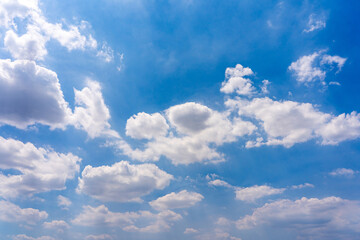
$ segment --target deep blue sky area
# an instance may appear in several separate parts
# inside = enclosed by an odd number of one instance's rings
[[[4,0],[0,2],[0,239],[19,240],[100,240],[141,239],[248,240],[303,239],[312,240],[339,239],[354,240],[360,238],[360,76],[360,1],[277,1],[115,0],[92,1]]]

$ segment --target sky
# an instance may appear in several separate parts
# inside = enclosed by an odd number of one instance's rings
[[[0,240],[159,240],[163,239],[224,240],[307,240],[340,239],[351,240],[360,238],[360,93],[359,73],[360,51],[360,2],[355,0],[278,1],[146,0],[61,1],[57,0],[0,0]]]

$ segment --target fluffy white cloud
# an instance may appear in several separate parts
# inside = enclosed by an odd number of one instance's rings
[[[7,201],[1,200],[0,203],[0,219],[1,221],[18,223],[25,223],[33,225],[40,221],[45,220],[48,216],[48,214],[44,211],[39,211],[38,209],[28,208],[21,208],[18,206],[12,203]]]
[[[111,240],[113,239],[110,235],[106,234],[103,234],[99,235],[89,235],[85,237],[85,240]]]
[[[42,60],[47,53],[45,45],[48,39],[40,33],[40,31],[37,27],[33,26],[29,27],[27,32],[21,36],[19,36],[12,30],[7,31],[4,40],[4,45],[15,59],[38,60]]]
[[[343,168],[339,168],[329,173],[329,175],[334,176],[352,177],[356,174],[360,172],[358,171],[353,170],[351,169]]]
[[[54,220],[50,222],[45,222],[43,223],[43,227],[46,229],[50,229],[55,230],[60,233],[62,233],[66,230],[70,228],[69,224],[62,220]]]
[[[130,212],[120,213],[122,212],[113,212],[103,205],[98,207],[84,206],[83,208],[83,212],[76,217],[76,218],[72,220],[72,223],[76,225],[87,226],[112,226],[121,227],[124,231],[141,232],[160,232],[164,231],[169,230],[173,222],[177,221],[182,219],[181,215],[175,213],[169,210],[163,211],[156,214],[152,213],[148,211]],[[141,222],[142,227],[135,226],[137,222]]]
[[[91,196],[102,201],[124,202],[133,201],[141,201],[140,197],[141,197],[150,193],[156,189],[162,189],[169,185],[170,182],[173,178],[173,176],[163,171],[153,164],[132,165],[125,161],[121,161],[111,166],[102,166],[98,167],[86,166],[82,173],[82,177],[79,180],[77,191]]]
[[[188,192],[187,190],[183,190],[177,193],[173,192],[164,196],[160,197],[157,199],[149,203],[154,209],[159,210],[171,209],[182,208],[187,208],[193,206],[204,198],[201,194],[194,192]]]
[[[253,213],[242,218],[237,221],[237,229],[247,229],[257,227],[264,225],[270,226],[272,229],[277,228],[285,228],[296,232],[299,236],[304,235],[313,237],[311,239],[346,239],[335,234],[360,233],[360,204],[356,201],[351,201],[335,197],[328,197],[323,199],[311,198],[304,198],[294,201],[285,199],[266,204],[259,208],[255,209]],[[304,239],[309,239],[305,237]]]
[[[6,29],[10,29],[7,33],[5,39],[5,46],[10,52],[15,59],[41,60],[47,53],[45,45],[50,39],[56,40],[70,51],[76,49],[84,50],[86,48],[94,49],[98,46],[96,40],[90,35],[86,35],[81,33],[86,27],[86,23],[82,22],[79,26],[69,25],[65,27],[60,23],[54,24],[47,21],[39,7],[39,4],[37,0],[17,0],[11,1],[5,0],[0,3],[0,26],[2,26]],[[23,20],[28,17],[27,21],[22,22],[28,31],[23,35],[19,37],[14,31],[18,27],[13,23],[16,18]]]
[[[20,234],[15,236],[14,237],[13,235],[12,240],[55,240],[55,238],[48,236],[43,236],[35,238],[33,237],[28,236],[24,234]]]
[[[196,162],[210,162],[214,163],[224,161],[222,154],[218,153],[213,145],[219,146],[227,142],[232,142],[236,141],[238,137],[251,134],[256,128],[251,122],[244,121],[240,118],[229,118],[227,112],[221,113],[213,110],[203,105],[194,102],[190,102],[183,104],[174,106],[165,111],[172,130],[167,137],[159,135],[154,139],[145,143],[145,150],[133,149],[123,140],[111,144],[115,145],[127,155],[134,159],[142,161],[157,161],[161,155],[166,157],[171,160],[173,164],[188,164]],[[149,121],[136,120],[139,116],[142,120],[151,116],[142,114],[135,117],[137,124],[131,123],[131,129],[133,133],[142,131],[148,128]],[[164,122],[162,129],[167,128]],[[135,122],[131,118],[129,122]],[[154,136],[151,134],[145,136]],[[154,118],[154,113],[151,118]],[[156,115],[159,119],[161,117]]]
[[[127,120],[126,129],[126,135],[127,135],[135,139],[150,139],[155,138],[160,136],[164,136],[167,134],[169,127],[167,123],[165,118],[159,113],[149,114],[142,112],[133,116]]]
[[[321,112],[316,109],[309,103],[301,103],[290,101],[275,101],[269,98],[256,98],[250,101],[240,100],[229,100],[226,102],[227,106],[238,108],[239,116],[243,115],[253,117],[261,123],[267,135],[268,141],[264,144],[271,145],[283,145],[287,147],[290,147],[296,143],[304,142],[314,137],[315,135],[315,131],[325,124],[330,117],[330,115]]]
[[[32,143],[24,143],[20,141],[12,139],[5,139],[0,136],[0,169],[16,169],[21,174],[9,175],[0,174],[0,196],[7,198],[15,197],[19,195],[30,195],[41,192],[45,192],[53,190],[58,190],[65,189],[65,183],[67,179],[72,179],[79,170],[80,158],[70,153],[66,154],[58,153],[50,149],[40,148],[36,148]]]
[[[251,95],[255,93],[255,88],[254,88],[251,80],[247,78],[244,78],[244,76],[249,76],[253,75],[253,71],[250,68],[246,67],[244,68],[241,64],[237,64],[235,68],[227,68],[225,74],[226,79],[222,84],[220,91],[225,93],[228,94],[235,92],[239,95],[243,95],[247,96]]]
[[[64,99],[56,73],[43,67],[36,65],[33,61],[19,60],[13,62],[9,60],[0,60],[0,102],[2,103],[0,107],[0,124],[7,124],[23,129],[30,125],[37,123],[48,125],[52,128],[64,128],[68,122],[71,115],[71,111]]]
[[[326,23],[324,17],[313,15],[315,14],[311,14],[309,17],[308,26],[307,26],[308,28],[303,31],[308,33],[313,31],[322,29],[326,27]]]
[[[326,66],[331,66],[329,67],[337,66],[339,72],[345,63],[347,59],[339,56],[331,56],[323,53],[325,51],[318,51],[310,55],[304,56],[300,58],[295,62],[291,63],[289,70],[293,71],[296,78],[299,83],[307,84],[312,82],[319,81],[325,85],[325,79],[327,71]]]
[[[283,193],[285,190],[285,188],[275,188],[265,185],[257,186],[256,184],[255,186],[244,188],[237,188],[235,192],[236,194],[236,199],[239,200],[249,202],[253,202],[258,199],[268,196]]]
[[[75,102],[78,106],[75,107],[73,118],[73,124],[78,128],[85,130],[88,134],[90,138],[93,138],[102,136],[119,138],[119,134],[115,131],[111,129],[110,123],[108,121],[110,118],[110,113],[108,108],[105,104],[101,91],[101,87],[99,83],[95,81],[87,80],[87,86],[82,89],[81,91],[74,89],[75,93]]]
[[[215,180],[210,181],[207,183],[211,186],[220,186],[230,188],[234,187],[228,183],[224,181],[219,179],[215,179]]]
[[[57,199],[58,205],[58,206],[65,207],[65,208],[70,206],[73,203],[68,198],[61,195],[59,195]]]
[[[360,137],[360,114],[356,113],[355,111],[350,114],[342,114],[336,117],[332,117],[331,121],[321,127],[317,132],[322,138],[322,144],[327,145],[335,145],[342,141],[355,139]]]

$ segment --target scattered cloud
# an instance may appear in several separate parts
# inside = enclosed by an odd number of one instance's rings
[[[332,176],[348,177],[352,177],[358,173],[359,173],[359,171],[351,170],[353,169],[342,168],[338,168],[328,174]]]
[[[57,198],[58,206],[64,207],[65,208],[69,207],[72,203],[70,199],[61,195],[60,194]]]
[[[308,188],[312,188],[316,187],[312,184],[308,183],[303,183],[305,184],[295,185],[291,186],[291,189],[298,189]]]
[[[270,186],[264,185],[259,186],[255,185],[255,186],[244,188],[239,188],[235,191],[236,195],[236,199],[239,200],[249,202],[255,202],[255,200],[268,196],[282,193],[287,189],[283,188],[274,188]]]
[[[0,137],[0,159],[3,159],[0,163],[0,169],[16,169],[21,174],[7,175],[0,173],[0,196],[7,198],[12,198],[20,195],[24,196],[54,190],[61,190],[65,189],[66,180],[74,178],[80,167],[79,165],[81,160],[80,158],[70,153],[66,154],[54,152],[53,150],[49,149],[35,147],[32,143],[24,143],[20,141],[12,139],[7,139]]]
[[[102,234],[100,235],[89,235],[85,237],[85,240],[113,240],[113,237],[107,234]]]
[[[164,136],[167,134],[169,127],[167,123],[165,118],[159,113],[149,114],[142,112],[133,116],[127,120],[126,129],[126,135],[131,137],[135,139],[152,139],[158,137]]]
[[[34,225],[39,222],[47,218],[48,216],[47,212],[32,208],[21,208],[18,206],[8,201],[1,200],[0,203],[0,219],[1,221],[18,223],[24,223],[32,225]]]
[[[192,234],[200,232],[199,231],[193,228],[186,228],[184,232],[184,234]]]
[[[227,68],[225,72],[225,75],[226,79],[222,84],[220,91],[224,93],[229,94],[235,92],[239,95],[249,96],[254,94],[256,90],[255,89],[251,80],[247,78],[243,78],[246,76],[250,76],[254,74],[252,70],[250,68],[246,67],[244,68],[241,64],[237,64],[235,68]]]
[[[210,181],[207,183],[211,186],[220,186],[230,188],[234,187],[228,183],[224,181],[219,179],[215,179],[215,180]]]
[[[163,189],[168,186],[173,177],[173,176],[163,171],[153,164],[149,164],[131,165],[129,162],[121,161],[111,166],[102,166],[98,167],[86,166],[82,172],[77,191],[91,196],[96,199],[107,202],[124,202],[135,201],[137,202],[142,201],[140,197],[147,195],[156,189]]]
[[[295,62],[291,63],[288,69],[292,71],[296,77],[296,80],[300,83],[307,85],[310,83],[318,81],[324,85],[326,85],[325,78],[328,71],[332,70],[335,65],[338,68],[337,73],[340,72],[347,59],[339,56],[332,56],[325,54],[325,50],[321,50],[310,55],[304,56],[300,58]]]
[[[312,14],[309,16],[309,20],[307,25],[307,29],[304,29],[304,32],[308,33],[316,30],[320,30],[325,28],[326,26],[326,20],[324,16],[318,16],[314,14]]]
[[[183,190],[177,193],[173,192],[164,196],[160,197],[157,199],[149,203],[154,209],[159,210],[171,209],[184,208],[188,208],[193,206],[204,198],[201,194],[194,192],[188,192],[187,190]]]
[[[36,238],[28,236],[24,234],[20,234],[15,236],[14,237],[13,235],[12,240],[55,240],[55,238],[49,236],[45,236],[37,237]]]
[[[360,202],[347,200],[336,197],[329,197],[321,199],[311,198],[309,199],[304,197],[294,201],[286,199],[276,201],[271,203],[267,203],[263,206],[255,209],[252,214],[239,219],[236,224],[238,229],[250,229],[264,225],[269,226],[274,229],[279,229],[284,228],[290,230],[307,239],[331,239],[337,236],[336,239],[345,239],[344,235],[352,233],[360,234]]]
[[[43,227],[46,229],[56,230],[58,233],[62,233],[68,229],[70,228],[69,224],[62,220],[54,220],[50,222],[45,222],[43,223]]]
[[[169,230],[172,224],[178,220],[182,219],[182,216],[169,210],[163,211],[156,214],[148,211],[130,212],[120,213],[122,212],[113,212],[103,205],[97,207],[85,206],[83,208],[83,212],[79,214],[76,218],[72,220],[72,223],[76,225],[92,227],[90,226],[112,226],[121,227],[124,231],[135,232],[146,232],[153,233],[165,231]],[[136,226],[136,222],[141,222],[142,226],[140,227]]]

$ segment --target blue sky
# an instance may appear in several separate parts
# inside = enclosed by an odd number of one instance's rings
[[[165,1],[121,0],[87,1],[3,0],[0,6],[0,239],[21,240],[55,240],[186,239],[202,240],[307,239],[360,239],[360,116],[358,107],[360,102],[359,65],[359,1],[219,1],[169,0]]]

